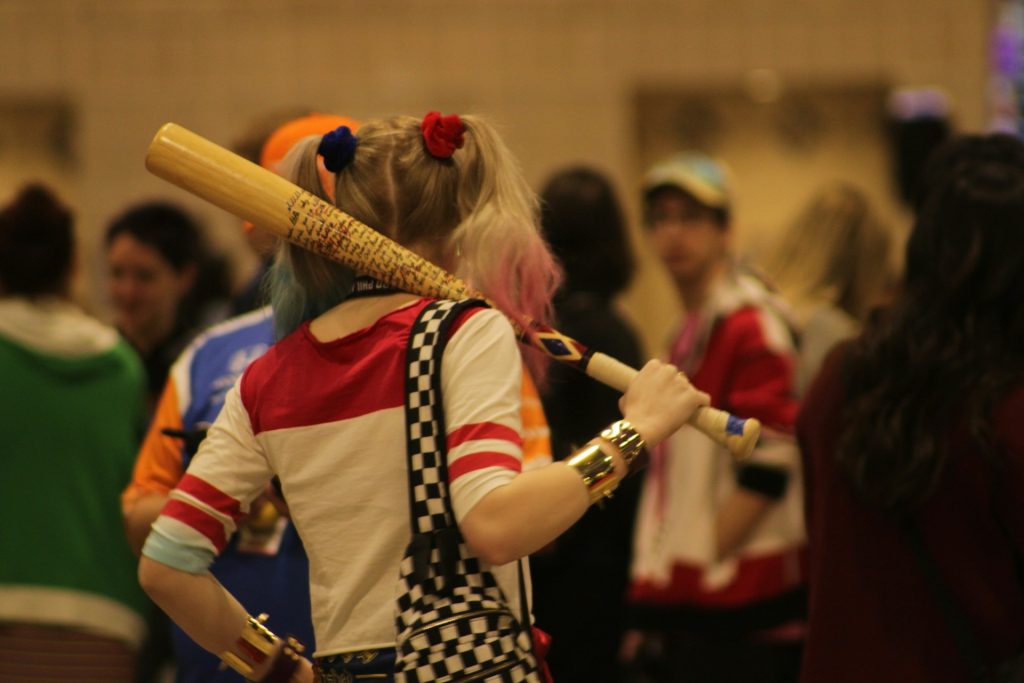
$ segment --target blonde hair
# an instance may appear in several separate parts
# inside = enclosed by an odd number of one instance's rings
[[[892,235],[889,228],[879,217],[865,194],[850,184],[838,182],[823,187],[803,209],[769,258],[766,270],[781,291],[793,305],[799,317],[804,317],[814,307],[823,303],[833,304],[861,322],[892,280],[890,260],[892,245]]]
[[[335,175],[334,203],[350,215],[443,266],[454,262],[455,273],[489,298],[508,316],[520,322],[528,318],[547,325],[551,318],[551,298],[560,283],[560,271],[540,233],[538,201],[523,176],[515,160],[492,126],[476,116],[460,117],[465,127],[464,146],[447,159],[433,158],[426,149],[420,128],[420,119],[405,116],[364,122],[358,130],[358,143],[353,160]],[[274,278],[279,300],[274,300],[275,318],[281,316],[278,333],[286,333],[303,321],[338,303],[350,287],[352,273],[342,266],[291,245],[283,245],[276,267],[288,271]],[[328,196],[316,170],[319,135],[302,140],[285,159],[292,181],[328,201]],[[535,370],[542,370],[543,361],[528,355]],[[283,298],[284,290],[299,290]]]

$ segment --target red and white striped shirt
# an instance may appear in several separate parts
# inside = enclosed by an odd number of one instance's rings
[[[362,649],[389,647],[394,644],[394,600],[402,552],[410,539],[404,411],[405,354],[410,326],[428,301],[423,299],[384,316],[371,326],[330,342],[317,341],[306,324],[252,364],[227,396],[224,408],[156,523],[145,553],[157,560],[190,571],[201,571],[232,534],[236,523],[273,475],[279,476],[292,518],[309,555],[312,609],[319,656]],[[453,325],[440,369],[447,429],[450,494],[458,521],[491,490],[510,481],[521,469],[520,404],[521,361],[512,328],[497,311],[479,308],[466,310]],[[515,563],[493,569],[511,605],[519,604]]]

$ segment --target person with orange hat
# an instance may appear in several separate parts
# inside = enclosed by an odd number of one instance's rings
[[[283,124],[276,126],[269,136],[258,131],[266,124],[257,125],[257,129],[244,137],[258,139],[260,144],[254,145],[246,139],[235,145],[236,152],[252,161],[257,162],[264,168],[278,172],[283,159],[296,142],[310,135],[319,135],[340,125],[346,125],[353,130],[358,129],[358,122],[352,118],[330,114],[311,113],[290,119]],[[279,239],[275,234],[246,221],[242,224],[249,245],[261,260],[260,268],[236,295],[231,304],[229,315],[240,315],[259,308],[268,302],[263,284],[273,259]],[[328,188],[334,186],[325,178],[330,174],[320,163],[319,170]]]
[[[221,410],[226,392],[250,362],[264,353],[275,342],[270,306],[243,306],[243,310],[256,308],[212,327],[196,339],[174,362],[147,434],[137,456],[131,483],[122,495],[122,507],[129,541],[137,553],[172,489],[179,483],[207,428]],[[257,503],[211,571],[254,613],[268,612],[274,615],[275,627],[308,643],[313,642],[308,585],[308,562],[302,544],[275,491],[271,490]],[[266,137],[258,158],[262,166],[274,171],[292,146],[306,136],[327,132],[342,124],[356,129],[359,123],[347,117],[313,113],[290,120]],[[171,628],[178,683],[235,683],[244,680],[236,671],[220,668],[220,660],[199,647],[177,626]],[[278,241],[272,234],[250,224],[245,226],[250,244],[269,262]],[[259,272],[249,290],[256,296],[261,290]]]

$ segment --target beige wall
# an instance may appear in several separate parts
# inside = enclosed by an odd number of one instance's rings
[[[645,88],[738,87],[752,68],[772,68],[786,79],[820,82],[883,82],[895,85],[939,85],[953,96],[958,122],[975,129],[984,123],[988,5],[981,0],[27,0],[0,0],[0,102],[50,98],[70,103],[75,113],[77,162],[70,180],[57,178],[79,210],[80,226],[89,245],[85,294],[90,305],[103,310],[96,243],[106,220],[127,202],[155,196],[174,196],[196,207],[217,226],[217,242],[241,248],[233,221],[149,176],[141,166],[145,147],[160,124],[171,119],[225,144],[250,117],[277,106],[302,103],[363,117],[392,112],[418,113],[431,109],[489,114],[500,122],[533,183],[564,162],[588,161],[614,174],[635,214],[634,180],[640,166],[635,146],[634,94]],[[642,276],[625,300],[638,322],[665,319],[664,279]],[[4,198],[14,189],[8,174],[0,174]],[[649,332],[644,339],[653,347],[661,332]],[[645,270],[654,267],[644,251]]]

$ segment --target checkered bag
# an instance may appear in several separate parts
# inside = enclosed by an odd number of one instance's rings
[[[495,578],[468,549],[455,522],[449,498],[445,422],[441,396],[440,367],[448,328],[463,309],[484,304],[477,301],[436,301],[425,307],[412,328],[407,355],[406,396],[406,421],[409,463],[410,514],[413,534],[402,561],[396,608],[397,645],[396,682],[405,683],[487,681],[539,683],[540,679],[532,647],[524,583],[520,566],[520,617],[513,612]]]

